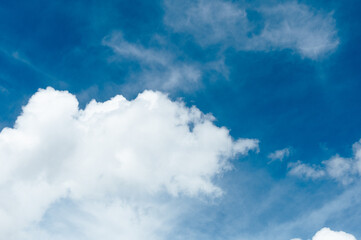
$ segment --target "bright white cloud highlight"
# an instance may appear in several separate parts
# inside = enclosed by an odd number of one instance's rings
[[[353,235],[346,233],[342,231],[333,231],[329,228],[326,228],[326,227],[318,231],[312,238],[312,240],[356,240],[356,239]],[[293,240],[303,240],[299,238],[293,238],[295,239],[290,239]]]
[[[324,228],[322,229],[316,233],[312,239],[313,240],[356,240],[356,239],[353,235],[346,233],[342,231],[332,231],[332,230],[328,228]]]
[[[219,44],[224,47],[233,47],[239,50],[246,51],[267,51],[279,49],[291,49],[303,56],[307,58],[315,59],[335,49],[339,43],[337,32],[332,14],[314,10],[306,5],[297,3],[296,1],[288,2],[275,5],[268,5],[252,8],[252,6],[242,6],[236,3],[228,1],[214,0],[208,1],[202,0],[187,2],[189,1],[169,1],[165,1],[166,11],[164,20],[167,25],[177,32],[187,33],[193,36],[200,45],[205,47],[212,45]],[[259,20],[254,20],[248,17],[247,10],[255,11],[261,16]]]
[[[167,204],[162,204],[157,200],[161,193],[173,198],[182,195],[193,197],[201,195],[219,196],[223,191],[212,183],[212,179],[218,174],[230,168],[230,159],[257,148],[258,140],[246,139],[233,140],[225,127],[220,128],[214,125],[212,116],[202,114],[196,107],[188,108],[181,102],[174,102],[168,99],[166,95],[158,92],[146,91],[138,95],[136,99],[129,101],[119,95],[103,103],[91,101],[84,110],[78,110],[78,100],[70,93],[47,88],[36,93],[29,101],[18,118],[13,128],[4,128],[0,134],[0,187],[1,196],[7,196],[0,199],[0,235],[7,239],[151,239],[162,239],[172,225],[170,220],[177,210],[168,209]],[[69,233],[66,228],[74,230]]]

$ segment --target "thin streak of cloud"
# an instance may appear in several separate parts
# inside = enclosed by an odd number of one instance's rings
[[[140,73],[135,73],[136,85],[141,85],[146,88],[157,89],[165,91],[171,91],[179,89],[186,90],[192,90],[197,88],[200,84],[202,73],[201,69],[197,66],[198,64],[179,61],[173,53],[163,50],[148,48],[138,44],[128,42],[123,38],[122,34],[118,32],[104,38],[102,44],[112,49],[115,55],[111,61],[115,61],[124,59],[133,60],[141,66],[142,70]]]

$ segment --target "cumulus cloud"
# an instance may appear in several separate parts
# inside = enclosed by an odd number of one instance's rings
[[[125,59],[137,62],[142,69],[141,73],[136,74],[137,84],[141,84],[143,87],[163,90],[168,91],[176,89],[180,89],[187,90],[195,88],[198,86],[202,73],[197,64],[187,63],[183,61],[178,61],[175,55],[171,52],[162,49],[152,48],[147,48],[140,44],[130,42],[126,41],[121,33],[117,32],[105,37],[103,40],[103,45],[110,47],[114,52],[118,58],[113,58],[113,60],[118,60]]]
[[[312,238],[312,240],[356,240],[356,239],[353,235],[346,233],[342,231],[333,231],[329,228],[325,228],[327,227],[323,228],[315,234]],[[295,239],[290,239],[293,240],[303,240],[299,238],[293,238]]]
[[[317,166],[310,166],[301,162],[302,161],[298,161],[294,163],[290,163],[288,166],[290,169],[289,174],[295,176],[304,178],[317,179],[322,177],[325,176],[325,171],[316,167]]]
[[[160,239],[167,234],[172,225],[170,220],[176,211],[160,201],[162,193],[174,199],[180,196],[196,197],[201,195],[215,197],[222,194],[222,190],[213,183],[212,178],[230,168],[229,160],[240,154],[246,154],[249,150],[257,148],[258,140],[246,139],[233,140],[226,128],[214,126],[212,116],[201,113],[196,107],[188,108],[181,102],[174,102],[168,99],[166,95],[158,92],[146,91],[138,95],[136,99],[129,101],[121,96],[116,96],[108,101],[100,103],[93,100],[82,111],[78,107],[78,102],[73,94],[48,88],[33,95],[17,120],[13,128],[4,128],[0,134],[0,187],[1,196],[7,196],[0,199],[0,235],[9,239]]]
[[[270,160],[271,158],[271,162],[276,160],[283,161],[283,159],[289,156],[290,154],[290,149],[288,148],[283,148],[285,149],[276,150],[276,151],[269,154],[268,157]]]
[[[263,6],[259,7],[243,6],[234,2],[217,0],[207,1],[201,0],[189,2],[179,1],[165,1],[166,11],[164,22],[175,31],[190,34],[202,46],[206,47],[210,45],[219,44],[225,47],[232,47],[244,51],[267,51],[279,49],[291,49],[303,56],[308,58],[315,59],[333,50],[337,47],[339,42],[334,20],[331,13],[326,13],[319,11],[315,11],[308,6],[295,1],[272,5]],[[250,10],[254,11],[261,17],[257,20],[251,19],[246,12]]]
[[[289,166],[290,170],[288,174],[300,177],[315,179],[319,178],[326,177],[333,179],[345,185],[352,183],[355,179],[361,175],[361,140],[353,144],[353,156],[350,158],[344,158],[337,154],[329,159],[321,162],[323,163],[318,166],[313,164],[312,166],[305,164],[300,161],[294,163],[290,163]]]
[[[356,240],[356,239],[353,235],[346,233],[342,231],[332,231],[332,230],[328,228],[324,228],[319,231],[313,236],[312,240]]]

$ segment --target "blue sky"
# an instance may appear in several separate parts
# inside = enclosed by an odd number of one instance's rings
[[[0,231],[10,239],[89,239],[107,235],[109,240],[120,236],[129,239],[200,239],[308,239],[323,240],[321,229],[328,226],[332,234],[343,231],[361,239],[360,191],[361,157],[360,137],[361,108],[360,81],[361,2],[355,1],[228,1],[224,0],[170,1],[125,0],[117,1],[0,1],[0,120],[0,161],[4,168],[4,177],[0,181],[4,201],[0,203],[0,223],[10,222],[20,226],[6,231],[5,223]],[[121,169],[116,174],[105,167],[100,173],[88,166],[108,166],[113,158],[137,163],[136,167]],[[11,209],[22,206],[25,212],[31,213],[19,186],[29,186],[24,192],[34,197],[34,204],[40,199],[45,199],[36,212],[23,215]],[[79,187],[100,176],[110,180],[92,189]],[[102,224],[101,231],[86,235],[95,223]],[[57,181],[49,178],[59,165]],[[120,201],[127,207],[112,209]],[[126,112],[108,113],[119,108]],[[154,104],[162,110],[152,110]],[[85,154],[96,150],[91,157]]]

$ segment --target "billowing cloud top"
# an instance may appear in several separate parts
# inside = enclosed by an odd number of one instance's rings
[[[311,239],[314,240],[356,240],[356,239],[353,235],[346,233],[342,231],[336,232],[338,231],[332,231],[331,229],[327,228],[323,228],[315,234],[315,236]]]
[[[97,229],[90,227],[82,228],[90,219],[69,223],[89,239],[98,239],[106,231],[109,240],[116,236],[125,239],[145,239],[143,234],[148,235],[147,239],[152,239],[152,234],[157,228],[155,223],[161,220],[153,215],[148,200],[160,193],[175,197],[181,194],[192,197],[202,194],[209,196],[217,196],[223,191],[211,182],[214,176],[230,167],[229,160],[239,154],[246,154],[248,150],[257,148],[258,141],[249,139],[240,139],[234,142],[226,128],[214,126],[212,115],[204,115],[196,107],[188,108],[181,102],[174,102],[159,92],[145,91],[132,101],[127,101],[123,96],[117,96],[103,103],[91,101],[84,110],[79,110],[77,98],[69,93],[48,88],[39,91],[31,98],[16,121],[14,128],[4,128],[0,134],[0,172],[1,196],[7,196],[0,200],[0,235],[8,239],[38,239],[49,234],[40,223],[44,216],[49,214],[49,209],[54,209],[59,201],[64,200],[80,204],[83,214],[92,214],[93,218],[100,218]],[[138,202],[147,195],[147,207]],[[66,221],[61,217],[52,215],[55,222]],[[144,213],[139,215],[139,210],[145,208]],[[53,222],[48,219],[47,224]],[[131,202],[126,201],[131,198]]]
[[[325,227],[324,227],[315,234],[312,238],[312,240],[356,240],[356,239],[353,235],[346,233],[342,231],[334,231],[329,228]],[[294,238],[290,240],[303,240],[299,238],[298,238]]]

